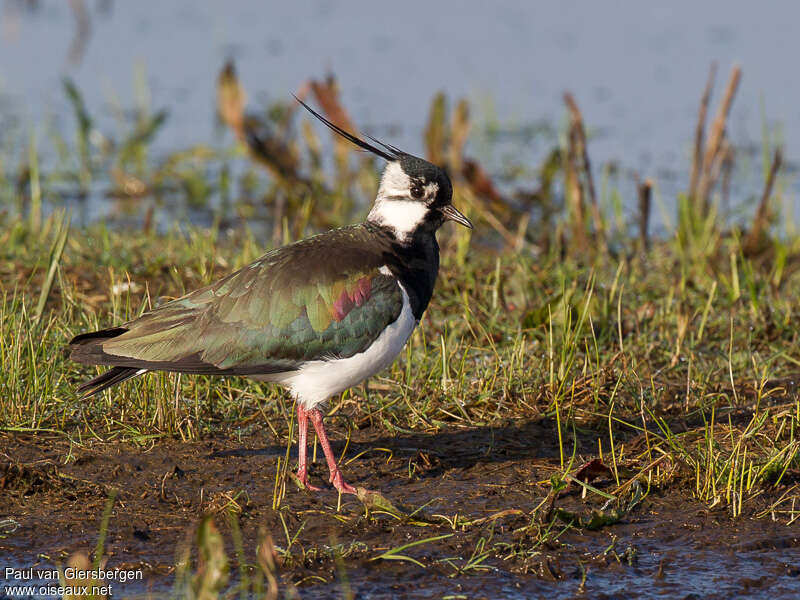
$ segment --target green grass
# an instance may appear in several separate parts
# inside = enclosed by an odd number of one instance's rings
[[[359,555],[377,563],[399,561],[428,568],[415,552],[452,534],[464,537],[469,548],[436,562],[455,578],[486,570],[491,560],[524,562],[572,528],[590,529],[613,525],[655,489],[669,490],[726,510],[731,517],[750,515],[792,523],[800,517],[800,489],[791,485],[800,475],[800,403],[794,382],[800,372],[800,341],[796,330],[800,277],[800,238],[783,235],[773,223],[762,240],[751,240],[734,224],[722,223],[713,201],[706,215],[688,195],[677,199],[676,227],[647,247],[625,230],[616,189],[599,203],[616,202],[616,218],[603,223],[606,241],[577,248],[575,240],[597,240],[594,228],[559,201],[549,182],[571,169],[553,152],[540,173],[546,187],[548,222],[532,224],[508,207],[503,211],[482,200],[466,178],[455,175],[455,203],[477,223],[475,233],[446,226],[441,234],[442,268],[432,304],[401,356],[388,371],[330,401],[328,412],[387,435],[496,427],[538,419],[551,424],[559,463],[548,482],[550,492],[538,505],[519,512],[528,524],[514,530],[517,541],[494,535],[494,517],[430,514],[422,507],[405,514],[380,496],[365,503],[367,510],[421,528],[418,539],[378,551],[357,542],[298,547],[303,525],[291,529],[283,518],[294,428],[293,403],[280,388],[243,379],[149,374],[88,400],[78,399],[74,388],[99,370],[69,362],[65,343],[75,334],[122,323],[166,298],[176,297],[244,266],[271,247],[364,215],[364,206],[350,197],[370,198],[378,176],[372,161],[338,159],[335,176],[325,176],[315,134],[308,128],[291,143],[307,152],[312,180],[293,184],[257,183],[271,209],[280,196],[288,197],[269,241],[244,227],[227,236],[218,227],[120,230],[97,224],[78,230],[63,211],[43,216],[42,201],[53,203],[32,141],[29,154],[30,204],[27,216],[0,215],[0,431],[56,433],[79,445],[88,439],[130,440],[144,444],[159,438],[199,439],[209,435],[245,436],[267,429],[288,446],[276,469],[272,509],[279,512],[283,530],[270,532],[285,546],[277,549],[265,532],[252,569],[234,518],[230,521],[242,588],[276,595],[276,556],[286,566],[324,558],[335,562],[340,581],[347,582],[345,557]],[[190,198],[205,198],[212,187],[229,194],[226,168],[217,178],[197,156],[219,158],[200,151],[177,152],[158,166],[147,162],[146,146],[166,118],[162,112],[141,118],[116,157],[100,156],[89,146],[91,122],[74,87],[67,86],[79,118],[79,182],[84,187],[109,163],[135,172],[135,183],[151,190],[178,183]],[[192,568],[189,549],[179,562],[179,592],[191,597],[215,597],[228,581],[228,563],[221,538],[212,521],[204,519],[197,531],[201,567]],[[578,451],[579,439],[590,437],[614,480],[602,490],[574,478],[585,454]],[[442,146],[465,131],[463,121],[449,126],[443,98],[436,99],[426,142]],[[569,483],[603,504],[586,516],[555,505]],[[220,510],[239,511],[239,497],[230,496]],[[620,555],[608,548],[618,561],[632,561],[630,547]],[[343,463],[357,459],[345,447]],[[14,191],[4,188],[0,197],[14,197]]]
[[[798,468],[798,403],[780,380],[797,374],[800,355],[794,300],[800,293],[797,265],[787,261],[779,273],[741,256],[735,236],[723,241],[717,254],[687,265],[674,240],[659,241],[648,255],[623,259],[600,255],[589,266],[562,257],[557,247],[547,254],[495,251],[475,244],[462,264],[458,264],[459,232],[446,231],[442,236],[443,266],[434,301],[400,360],[372,382],[373,391],[356,388],[331,401],[330,414],[345,410],[355,421],[366,420],[389,433],[494,426],[521,419],[554,417],[564,472],[570,471],[575,428],[595,430],[605,458],[623,485],[620,465],[648,465],[665,453],[691,466],[695,473],[694,495],[706,501],[730,504],[735,515],[748,493],[762,485],[773,485]],[[164,296],[171,297],[205,284],[256,257],[264,249],[219,238],[213,231],[191,230],[188,236],[111,232],[99,225],[64,239],[63,218],[55,215],[35,235],[21,222],[8,222],[2,245],[3,286],[0,301],[0,421],[6,431],[57,431],[77,440],[87,437],[143,440],[167,435],[192,440],[209,432],[267,425],[284,437],[292,423],[291,402],[279,388],[244,380],[152,374],[91,399],[79,401],[73,388],[98,371],[68,361],[65,345],[72,335],[132,318]],[[636,456],[626,449],[626,441],[639,434],[647,437],[646,451]],[[40,316],[37,308],[43,290],[50,292]],[[791,241],[776,242],[792,255]]]

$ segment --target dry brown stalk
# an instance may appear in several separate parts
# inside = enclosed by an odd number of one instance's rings
[[[154,206],[155,205],[151,204],[147,207],[143,221],[142,228],[142,232],[146,235],[152,234],[153,228],[153,224]]]
[[[339,98],[339,90],[335,77],[330,73],[324,81],[310,80],[309,86],[317,101],[328,119],[334,124],[347,131],[356,131],[352,121],[342,104]]]
[[[218,78],[217,93],[218,112],[221,119],[234,133],[238,141],[247,147],[250,157],[264,166],[277,178],[292,183],[303,181],[298,173],[299,159],[296,152],[279,136],[272,133],[259,118],[245,114],[246,93],[237,76],[234,63],[229,60],[222,69]]]
[[[704,91],[701,98],[695,134],[695,142],[689,189],[689,198],[693,200],[695,196],[702,166],[702,162],[704,135],[705,125],[709,103],[716,75],[717,67],[717,62],[712,62]]]
[[[267,589],[263,597],[267,600],[276,600],[279,596],[279,568],[278,570],[279,560],[272,536],[262,527],[260,531],[261,542],[257,548],[257,562],[267,580]]]
[[[233,61],[228,61],[222,69],[218,78],[218,110],[221,120],[232,129],[238,139],[244,142],[244,106],[246,102],[246,96],[244,90],[239,82]]]
[[[583,253],[588,247],[588,241],[586,235],[585,212],[585,202],[583,192],[583,187],[580,183],[577,164],[578,160],[577,139],[578,135],[575,126],[571,125],[569,131],[567,158],[565,165],[565,189],[567,202],[569,203],[572,220],[572,228],[574,249]]]
[[[702,217],[708,214],[710,193],[719,175],[721,158],[720,151],[725,134],[725,127],[732,103],[741,78],[741,69],[738,65],[733,67],[723,99],[720,105],[713,123],[703,158],[702,170],[695,199],[696,204],[700,205]]]
[[[324,81],[310,80],[309,85],[310,89],[328,120],[346,131],[356,132],[357,130],[340,100],[338,86],[334,76],[330,73]],[[344,164],[353,146],[340,136],[333,134],[336,156],[340,163]]]
[[[589,203],[591,208],[597,240],[602,248],[606,247],[605,231],[597,200],[588,151],[586,134],[581,112],[574,98],[571,93],[567,92],[564,95],[564,100],[570,114],[571,126],[575,131],[577,143],[579,147],[577,156],[581,161],[581,169],[588,193]]]
[[[639,207],[639,220],[640,238],[642,247],[645,251],[649,249],[649,223],[651,207],[652,180],[648,178],[637,185],[638,189]]]
[[[745,255],[751,255],[758,252],[763,245],[762,243],[768,223],[769,215],[769,200],[772,194],[775,179],[782,163],[782,152],[780,148],[777,148],[774,153],[770,168],[758,207],[756,211],[751,229],[743,241],[742,248]]]
[[[499,192],[490,177],[479,163],[470,159],[463,159],[461,174],[469,185],[476,196],[487,202],[489,209],[503,219],[507,219],[511,217],[508,201]]]
[[[299,174],[300,161],[296,150],[279,137],[270,133],[257,118],[246,117],[244,121],[244,140],[251,158],[262,164],[276,177],[288,183],[308,182]]]
[[[444,94],[439,92],[432,101],[425,133],[426,153],[427,159],[435,164],[445,167],[452,173],[459,175],[469,187],[474,197],[474,205],[478,207],[487,220],[506,240],[512,247],[516,246],[516,238],[509,232],[510,222],[514,217],[509,200],[503,196],[483,167],[475,161],[464,157],[463,150],[470,128],[468,102],[463,99],[456,105],[452,117],[448,122],[447,100]]]

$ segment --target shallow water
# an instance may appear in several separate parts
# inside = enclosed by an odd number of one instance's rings
[[[795,31],[800,5],[786,1],[765,6],[743,1],[648,3],[508,3],[499,8],[491,3],[406,2],[391,7],[372,2],[267,3],[252,1],[231,3],[191,0],[146,4],[108,0],[67,2],[6,0],[0,14],[0,93],[6,120],[11,113],[24,130],[53,116],[67,133],[73,129],[71,112],[60,83],[65,74],[75,79],[93,115],[100,114],[108,127],[118,127],[110,107],[118,101],[127,108],[140,90],[134,83],[139,66],[148,84],[150,106],[168,108],[171,116],[153,144],[158,154],[200,143],[229,146],[230,136],[221,136],[214,120],[214,84],[220,65],[233,56],[252,103],[287,98],[310,77],[322,77],[328,69],[339,78],[343,102],[359,124],[414,152],[422,152],[421,134],[433,94],[439,90],[471,99],[476,123],[469,150],[497,173],[510,154],[528,156],[535,166],[553,138],[519,135],[521,129],[563,122],[562,92],[573,91],[593,132],[590,149],[596,172],[610,161],[657,181],[659,198],[672,215],[676,192],[685,188],[697,105],[711,60],[720,61],[713,111],[733,61],[742,64],[744,75],[728,126],[736,145],[759,149],[763,115],[785,142],[787,163],[796,157],[800,131],[800,80],[786,75],[799,44]],[[760,154],[738,157],[745,168],[737,183],[739,203],[757,197],[761,187]],[[636,204],[627,178],[621,185],[629,211]],[[78,26],[70,5],[85,7],[84,29]],[[98,202],[86,212],[95,218],[107,213],[106,203]],[[499,139],[486,134],[488,130],[512,133]]]

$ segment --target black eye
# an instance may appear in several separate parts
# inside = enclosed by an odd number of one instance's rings
[[[414,183],[412,186],[410,191],[413,198],[418,199],[422,198],[424,194],[424,189],[420,183]]]

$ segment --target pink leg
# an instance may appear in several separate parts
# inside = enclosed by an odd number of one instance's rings
[[[307,446],[308,412],[298,401],[297,406],[297,412],[299,429],[298,450],[299,459],[298,462],[298,471],[297,476],[301,483],[308,489],[314,491],[320,491],[320,488],[313,486],[308,483],[307,466]]]
[[[325,431],[321,411],[314,409],[306,412],[310,417],[313,424],[324,453],[330,472],[330,481],[334,486],[338,490],[342,493],[348,493],[357,494],[356,489],[345,482],[337,463]]]

